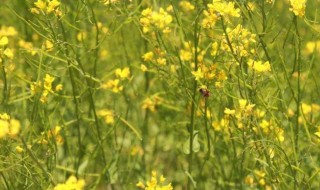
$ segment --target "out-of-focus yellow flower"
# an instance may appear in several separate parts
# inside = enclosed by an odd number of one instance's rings
[[[53,190],[83,190],[85,186],[85,181],[82,179],[78,179],[74,176],[73,175],[69,177],[65,183],[61,183],[56,185]]]
[[[114,122],[114,115],[112,111],[107,109],[102,109],[104,110],[99,110],[97,113],[98,116],[102,116],[103,117],[106,124],[113,124]]]
[[[0,46],[4,46],[8,44],[9,42],[9,40],[7,36],[4,36],[0,38]]]
[[[41,0],[36,0],[38,1],[34,3],[35,7],[43,11],[45,10],[47,6],[45,1]]]
[[[255,61],[251,59],[249,59],[247,63],[250,68],[258,72],[258,73],[262,73],[266,72],[271,71],[271,67],[268,61],[267,61],[264,63],[261,62],[263,61]]]
[[[54,46],[54,45],[51,41],[47,40],[46,40],[44,44],[45,49],[48,51],[52,51]]]
[[[151,111],[151,112],[155,112],[156,110],[156,108],[161,102],[162,101],[161,98],[156,95],[155,96],[149,97],[144,100],[142,104],[142,108],[145,109],[147,109]]]
[[[20,146],[16,146],[15,150],[20,154],[24,152],[24,149]]]
[[[102,88],[107,89],[113,90],[112,91],[112,92],[117,93],[121,92],[123,90],[123,86],[121,84],[120,86],[120,81],[119,79],[115,79],[113,80],[108,80],[104,85],[103,83]]]
[[[142,56],[142,57],[144,61],[151,61],[153,59],[154,55],[154,53],[152,52],[148,52],[146,53]]]
[[[82,32],[78,32],[78,33],[76,37],[78,41],[84,41],[82,40],[86,39],[87,35],[87,33],[83,31]]]
[[[59,84],[55,87],[55,91],[58,92],[62,90],[63,90],[63,85],[61,84]]]
[[[11,59],[15,58],[14,57],[13,51],[9,48],[6,48],[3,53],[7,58]]]
[[[159,9],[159,11],[154,11],[150,8],[146,8],[148,9],[144,9],[141,13],[140,24],[141,24],[143,28],[142,29],[144,33],[147,33],[153,30],[159,30],[163,32],[164,33],[168,33],[171,31],[169,27],[168,27],[170,23],[171,23],[173,19],[171,15],[166,11],[162,8]]]
[[[19,121],[10,117],[7,113],[2,113],[4,114],[0,114],[0,138],[2,138],[8,135],[8,136],[13,137],[13,138],[17,136],[20,131],[21,126]]]
[[[118,78],[123,79],[128,79],[130,76],[130,69],[127,67],[126,67],[122,69],[119,68],[115,70],[115,74]]]
[[[179,6],[181,7],[183,11],[188,12],[189,12],[195,9],[195,6],[193,5],[188,1],[180,1]]]
[[[51,0],[53,1],[49,1],[48,4],[46,12],[49,13],[53,12],[60,4],[61,3],[57,0]]]
[[[203,73],[201,68],[198,68],[197,71],[193,71],[191,72],[193,76],[194,76],[196,81],[198,81],[203,78],[204,78],[204,73]]]
[[[158,179],[157,171],[152,171],[152,175],[150,180],[146,182],[146,184],[140,181],[135,185],[138,187],[147,190],[173,190],[171,183],[170,183],[166,185],[163,184],[165,181],[166,180],[162,174]]]
[[[234,18],[240,17],[240,9],[236,8],[234,2],[217,1],[213,0],[212,3],[211,3],[207,5],[208,9],[206,10],[204,10],[204,18],[202,21],[202,27],[207,28],[212,28],[215,24],[221,17],[221,16],[228,22],[231,20],[229,19],[236,17]]]
[[[290,0],[291,8],[289,10],[293,12],[295,15],[300,17],[304,16],[305,13],[306,3],[307,0]]]
[[[18,33],[15,28],[11,26],[7,26],[3,25],[2,27],[1,25],[0,33],[0,37],[5,36],[9,37],[10,36],[16,36]]]
[[[227,115],[234,115],[236,111],[228,108],[225,108],[224,113]]]
[[[145,72],[149,69],[143,64],[141,64],[140,69],[144,72]]]

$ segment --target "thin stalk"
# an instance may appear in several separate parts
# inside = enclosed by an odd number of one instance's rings
[[[296,38],[297,42],[295,49],[295,66],[296,64],[298,68],[297,71],[298,75],[297,82],[297,98],[296,105],[297,109],[296,120],[296,125],[294,133],[295,133],[294,143],[295,145],[296,160],[296,164],[298,167],[298,159],[297,159],[299,148],[299,132],[300,128],[299,119],[301,113],[300,113],[301,93],[301,87],[300,89],[301,83],[301,40],[298,28],[297,18],[298,17],[294,16],[294,21]],[[297,189],[297,182],[295,179],[294,188],[295,189]],[[296,176],[296,171],[295,174]]]
[[[195,80],[193,81],[192,98],[191,114],[190,118],[189,135],[190,136],[189,147],[189,151],[188,166],[189,164],[188,172],[190,176],[192,176],[192,172],[193,154],[193,148],[194,132],[195,118],[196,108],[196,104],[197,86],[197,81]],[[198,17],[197,16],[194,25],[194,47],[195,51],[194,55],[195,71],[199,70],[198,69],[198,50],[197,52],[198,46],[199,37],[198,32]],[[191,185],[192,181],[190,177],[188,178],[188,182],[187,189],[189,190],[191,189]]]
[[[80,164],[82,153],[83,153],[82,148],[82,143],[80,125],[80,118],[79,103],[77,99],[76,85],[75,82],[74,73],[73,75],[71,60],[68,58],[67,61],[67,63],[68,71],[71,82],[73,97],[74,105],[75,103],[76,119],[77,134],[78,146],[79,150],[78,151],[78,159],[76,165],[76,171],[77,171],[76,175],[78,176],[78,171]],[[59,22],[62,32],[62,34],[64,42],[64,53],[67,58],[68,56],[69,58],[69,51],[67,45],[67,38],[63,23],[62,22],[60,18],[59,17]]]

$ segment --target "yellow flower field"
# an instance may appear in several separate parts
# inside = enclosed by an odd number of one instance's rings
[[[320,168],[320,43],[320,0],[191,0],[187,1],[133,0],[2,0],[0,9],[0,189],[17,190],[181,190],[237,190],[320,189]]]

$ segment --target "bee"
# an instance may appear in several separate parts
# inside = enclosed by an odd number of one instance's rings
[[[199,90],[199,91],[202,95],[204,98],[208,98],[210,96],[210,92],[207,88],[201,87]]]

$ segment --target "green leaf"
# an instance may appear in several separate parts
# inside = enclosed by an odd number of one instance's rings
[[[199,152],[200,148],[200,144],[198,140],[198,131],[194,131],[193,140],[193,144],[192,151],[195,152]],[[183,152],[186,154],[190,154],[190,135],[187,140],[184,142],[183,147]]]

